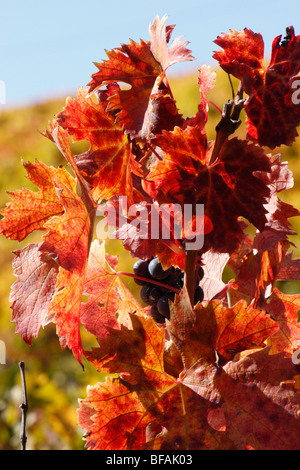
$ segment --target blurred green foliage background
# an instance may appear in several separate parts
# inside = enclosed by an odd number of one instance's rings
[[[0,364],[0,450],[20,449],[20,433],[22,392],[18,361],[25,361],[29,408],[27,422],[27,448],[35,450],[50,449],[83,449],[82,430],[77,427],[76,409],[78,405],[78,398],[86,397],[86,387],[104,378],[86,362],[84,372],[69,350],[62,351],[53,325],[47,326],[31,346],[26,345],[19,336],[15,334],[15,326],[11,321],[11,312],[9,300],[10,285],[15,281],[12,271],[13,250],[18,249],[32,242],[40,241],[40,233],[35,233],[20,244],[0,236],[0,255],[1,271],[0,294],[0,339],[6,344],[6,364]],[[36,158],[55,167],[65,162],[54,144],[40,134],[48,127],[48,122],[64,107],[64,101],[58,99],[28,107],[0,112],[0,207],[4,207],[10,200],[8,193],[23,186],[35,190],[25,176],[26,173],[20,159],[32,161]],[[197,110],[199,99],[198,76],[197,72],[168,79],[179,108],[184,116],[193,116]],[[283,161],[288,160],[290,169],[294,172],[295,187],[279,196],[300,210],[300,137],[293,146],[280,149],[283,155]],[[215,88],[209,92],[208,98],[222,109],[224,103],[233,96],[227,74],[218,70]],[[107,247],[109,253],[120,255],[120,269],[131,271],[134,260],[123,250],[118,242],[110,241]],[[215,106],[210,106],[207,130],[209,141],[215,138],[215,127],[221,117]],[[293,236],[290,240],[295,244],[294,257],[300,257],[300,241],[298,236]],[[86,349],[95,344],[93,339],[83,331],[84,345]],[[300,292],[296,283],[281,287],[288,293]],[[127,284],[138,296],[138,291],[132,279],[126,279]],[[300,220],[291,220],[294,230],[300,233]],[[237,134],[245,138],[245,128],[243,124]],[[84,148],[84,143],[81,147],[76,144],[78,153]],[[233,86],[237,91],[237,84],[233,80]]]

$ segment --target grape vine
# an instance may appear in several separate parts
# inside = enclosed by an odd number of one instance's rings
[[[174,26],[157,16],[149,28],[150,40],[131,41],[107,52],[107,60],[95,64],[97,68],[86,88],[79,88],[76,97],[68,97],[64,108],[55,117],[44,134],[61,152],[68,165],[53,169],[39,161],[23,163],[29,179],[39,190],[24,189],[10,193],[11,201],[2,211],[0,233],[9,239],[21,241],[35,231],[43,231],[42,241],[14,251],[13,269],[16,279],[11,288],[10,301],[16,330],[29,345],[47,323],[54,323],[61,346],[70,350],[82,367],[86,360],[107,378],[88,388],[86,397],[79,401],[78,419],[88,449],[115,450],[275,450],[300,449],[299,423],[300,411],[300,369],[296,357],[300,342],[299,312],[300,294],[288,295],[278,290],[277,281],[300,280],[300,261],[293,257],[290,236],[295,234],[289,219],[300,215],[299,210],[279,198],[278,193],[293,186],[293,174],[276,149],[295,141],[300,120],[300,107],[294,98],[295,82],[300,74],[300,38],[290,26],[284,39],[274,38],[270,64],[265,66],[263,37],[249,29],[224,33],[214,41],[220,49],[213,56],[223,71],[240,82],[237,91],[225,104],[213,141],[208,140],[206,132],[210,102],[206,95],[216,85],[216,73],[204,64],[198,68],[199,101],[196,115],[186,118],[180,113],[167,78],[169,68],[179,62],[195,60],[182,37],[171,40]],[[107,252],[105,233],[119,240],[135,261],[125,272],[118,269],[118,257]],[[98,346],[88,351],[82,342],[82,327],[97,339]],[[140,297],[140,302],[121,279],[125,275],[134,278]],[[71,142],[87,141],[90,148],[81,154],[73,154]],[[242,117],[246,116],[246,136],[236,136]],[[225,266],[233,273],[228,283],[223,280]]]

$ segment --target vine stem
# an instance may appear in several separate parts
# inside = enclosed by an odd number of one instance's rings
[[[243,90],[241,82],[240,82],[237,94],[233,100],[229,100],[225,103],[222,114],[222,118],[216,127],[216,137],[215,142],[210,161],[210,166],[217,161],[220,151],[224,143],[230,135],[234,133],[237,129],[241,123],[241,121],[239,118],[240,113],[244,105],[243,94]],[[231,87],[232,85],[231,81],[230,79]]]
[[[194,304],[194,297],[196,286],[196,278],[197,274],[196,269],[196,263],[198,255],[198,251],[191,250],[187,250],[189,251],[186,251],[185,260],[185,268],[184,283],[187,289],[188,294],[192,307]]]
[[[114,273],[117,275],[125,275],[137,279],[163,287],[173,291],[178,294],[182,291],[181,290],[176,288],[160,282],[156,280],[154,280],[147,278],[123,271],[118,271]]]
[[[23,361],[22,360],[19,364],[20,371],[21,375],[22,388],[23,396],[23,401],[21,405],[20,406],[22,412],[22,416],[21,427],[20,436],[21,450],[26,450],[26,444],[27,440],[26,431],[26,420],[28,408],[28,404],[27,393],[25,377],[25,365]]]

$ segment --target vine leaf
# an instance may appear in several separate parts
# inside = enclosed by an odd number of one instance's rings
[[[204,294],[204,300],[212,299],[223,290],[226,286],[222,279],[224,269],[229,259],[229,253],[217,253],[212,250],[209,250],[203,254],[202,259],[203,264],[204,276],[201,286],[203,290]]]
[[[229,263],[237,275],[230,281],[230,294],[233,303],[241,298],[245,298],[248,304],[252,303],[256,306],[260,306],[266,309],[265,301],[269,296],[276,283],[279,271],[284,260],[286,252],[289,247],[289,242],[285,241],[278,241],[275,246],[269,249],[260,249],[256,248],[255,244],[252,244],[251,249],[240,262],[235,263],[231,261]]]
[[[132,330],[122,326],[121,330],[111,330],[109,336],[100,342],[100,347],[84,354],[99,370],[112,372],[121,371],[121,379],[113,381],[107,378],[105,383],[90,387],[86,399],[81,400],[78,412],[79,423],[87,432],[87,447],[93,449],[143,449],[155,447],[165,449],[191,449],[199,447],[199,439],[201,448],[231,447],[232,443],[223,435],[207,427],[205,410],[207,406],[204,400],[164,371],[164,352],[165,336],[164,329],[160,329],[151,318],[143,318],[132,315]],[[149,442],[149,424],[156,427],[155,434]],[[106,413],[103,414],[103,397],[110,397],[106,404]],[[120,399],[121,391],[126,400]],[[136,442],[138,430],[140,441]],[[125,431],[127,416],[129,421]]]
[[[105,383],[98,383],[93,387],[89,387],[87,396],[84,400],[80,400],[80,407],[78,411],[78,423],[81,428],[86,430],[86,434],[87,448],[94,450],[112,450],[141,449],[145,441],[146,431],[147,427],[154,419],[151,413],[146,413],[144,405],[137,393],[133,393],[124,385],[118,381],[108,377]],[[102,412],[106,409],[105,413]]]
[[[15,257],[13,261],[13,271],[17,279],[12,285],[9,299],[11,303],[12,313],[12,321],[16,323],[16,333],[19,333],[26,343],[31,344],[33,338],[37,338],[40,328],[46,325],[49,321],[47,316],[50,303],[55,290],[58,272],[58,264],[51,258],[40,251],[41,244],[30,244],[23,249],[14,251]]]
[[[94,240],[91,245],[91,249],[85,276],[85,280],[82,294],[86,300],[82,303],[81,310],[80,321],[85,328],[98,338],[104,338],[108,333],[108,328],[115,328],[122,324],[123,325],[131,324],[129,314],[134,312],[140,315],[144,315],[144,310],[120,278],[116,273],[117,261],[113,258],[105,253],[105,243]]]
[[[288,252],[285,257],[281,265],[280,270],[278,276],[278,280],[284,281],[289,280],[300,280],[300,259],[298,258],[293,258],[293,252]]]
[[[178,62],[193,59],[186,47],[186,42],[182,42],[179,37],[173,41],[169,50],[167,44],[167,37],[169,38],[171,31],[165,27],[166,16],[161,20],[157,16],[150,28],[151,41],[142,40],[138,43],[132,40],[127,44],[123,44],[118,48],[106,52],[108,59],[100,63],[95,63],[99,71],[92,75],[92,80],[88,83],[90,93],[104,85],[116,82],[123,82],[131,88],[116,90],[114,94],[109,97],[107,110],[116,114],[117,122],[130,134],[131,138],[150,139],[163,128],[171,129],[176,125],[182,125],[184,121],[179,114],[174,100],[169,91],[168,87],[164,82],[166,68]]]
[[[177,449],[185,450],[200,449],[243,449],[250,445],[254,448],[280,449],[296,448],[300,444],[287,439],[287,425],[295,433],[300,406],[300,398],[293,386],[287,389],[281,384],[293,379],[298,370],[289,358],[282,355],[269,355],[269,348],[262,346],[253,354],[253,348],[241,351],[242,355],[238,360],[232,351],[226,356],[225,365],[216,364],[214,350],[215,346],[222,352],[231,343],[229,330],[238,328],[242,336],[237,350],[259,344],[270,334],[274,333],[275,322],[260,311],[255,312],[258,323],[249,321],[246,305],[240,303],[232,309],[224,309],[220,302],[208,303],[206,308],[199,307],[194,310],[190,306],[187,293],[183,291],[176,299],[167,328],[182,357],[184,367],[177,378],[165,372],[165,329],[157,326],[151,318],[131,315],[132,327],[123,326],[118,330],[109,328],[109,335],[99,342],[99,347],[85,352],[85,356],[98,370],[121,375],[115,379],[109,378],[93,387],[89,387],[87,397],[80,401],[78,413],[79,423],[86,431],[87,447],[91,449]],[[222,416],[222,426],[211,423],[214,409],[219,409]],[[230,418],[237,415],[242,433]],[[262,404],[271,412],[266,414]],[[215,313],[214,321],[208,313]]]
[[[140,204],[136,204],[130,208],[130,212],[124,216],[119,204],[115,205],[115,201],[109,201],[103,208],[106,214],[106,221],[108,225],[116,229],[113,233],[114,238],[123,240],[123,246],[135,257],[146,260],[152,257],[158,257],[164,268],[167,269],[171,266],[177,266],[184,270],[185,253],[180,241],[176,236],[175,230],[176,224],[176,216],[182,217],[181,211],[176,211],[175,207],[165,205],[161,207],[156,203],[149,204],[145,202]]]
[[[89,213],[82,199],[59,182],[57,181],[59,198],[64,209],[64,213],[58,216],[54,216],[43,225],[47,232],[44,236],[44,241],[41,247],[41,251],[54,254],[58,257],[60,265],[65,269],[74,272],[80,275],[84,274],[85,267],[88,256],[91,233],[93,229],[94,213]]]
[[[113,115],[105,111],[107,103],[101,101],[97,103],[91,97],[87,96],[87,90],[79,88],[76,100],[68,97],[64,110],[57,115],[57,123],[65,129],[75,142],[85,140],[91,145],[88,151],[74,157],[78,169],[91,186],[90,192],[95,201],[111,198],[116,195],[127,196],[129,205],[133,204],[138,193],[133,187],[132,176],[132,171],[138,171],[138,163],[134,161],[134,156],[131,151],[131,145],[128,138],[124,133],[120,125],[116,123]]]
[[[44,226],[48,229],[40,249],[59,261],[59,271],[55,291],[49,307],[48,316],[57,326],[57,331],[62,347],[68,346],[73,352],[77,360],[81,363],[82,348],[80,330],[80,314],[82,293],[93,228],[95,213],[94,206],[89,210],[81,198],[59,182],[55,182],[58,186],[58,192],[64,211],[63,215],[52,217]]]
[[[242,31],[231,30],[229,34],[222,34],[214,42],[223,49],[215,52],[213,56],[224,70],[241,80],[242,86],[248,97],[245,103],[245,109],[248,119],[247,128],[249,136],[260,144],[272,148],[282,145],[290,145],[298,134],[296,129],[300,121],[300,110],[298,105],[293,102],[293,94],[294,90],[292,86],[293,80],[300,73],[300,36],[295,36],[294,28],[291,26],[286,29],[286,37],[281,40],[281,35],[276,37],[272,44],[272,53],[269,65],[265,67],[263,62],[264,54],[264,44],[261,34],[256,34],[247,28]]]
[[[9,193],[13,200],[0,213],[5,216],[0,222],[0,233],[4,234],[7,238],[21,241],[26,238],[29,234],[36,230],[45,230],[45,224],[51,217],[62,215],[64,209],[56,190],[54,179],[59,180],[67,188],[74,193],[75,189],[75,181],[69,173],[65,169],[61,168],[56,169],[48,166],[37,160],[33,163],[21,161],[27,171],[27,176],[31,182],[40,189],[36,192],[25,188]]]
[[[300,395],[294,387],[294,378],[297,373],[297,368],[292,362],[290,357],[286,357],[282,354],[269,355],[269,348],[265,348],[235,362],[231,361],[224,366],[226,376],[219,389],[225,402],[222,407],[225,414],[226,424],[226,430],[238,449],[244,449],[248,446],[258,450],[286,450],[299,449],[300,441],[298,431],[299,425]]]
[[[47,314],[48,320],[56,324],[57,328],[57,333],[62,348],[68,347],[73,353],[75,357],[82,366],[82,358],[83,350],[80,329],[80,312],[84,279],[84,275],[79,275],[76,271],[72,272],[61,267],[60,266],[54,295],[51,300]]]
[[[197,113],[191,118],[187,119],[187,120],[183,127],[190,126],[199,126],[205,135],[205,125],[207,121],[208,117],[208,101],[206,95],[215,85],[216,77],[216,73],[211,70],[210,66],[205,64],[198,68],[199,73],[198,84],[201,98]]]
[[[271,353],[273,354],[285,351],[291,354],[299,347],[300,330],[299,315],[298,313],[300,309],[300,295],[298,294],[290,295],[282,293],[275,287],[273,290],[272,294],[268,300],[268,304],[267,306],[269,315],[276,321],[279,326],[279,330],[271,337],[268,344],[271,346]]]
[[[204,204],[204,215],[210,220],[213,228],[205,237],[203,251],[212,248],[216,251],[230,253],[235,249],[243,233],[238,217],[244,217],[262,231],[267,221],[265,204],[270,193],[268,186],[259,173],[256,177],[255,171],[269,172],[271,168],[269,159],[261,147],[246,141],[233,138],[225,142],[221,150],[218,161],[212,165],[209,164],[211,147],[206,144],[206,137],[198,126],[181,129],[176,127],[172,132],[164,131],[162,135],[157,137],[154,142],[158,146],[165,152],[164,159],[152,166],[144,186],[146,191],[160,203],[179,203],[183,208],[183,204]],[[228,233],[228,237],[224,238],[224,233]],[[194,188],[202,188],[196,192]]]
[[[280,154],[270,156],[271,170],[269,173],[259,171],[254,173],[267,183],[270,190],[270,194],[265,205],[267,212],[266,216],[267,222],[262,232],[256,234],[255,241],[256,248],[260,250],[272,249],[278,241],[288,241],[288,235],[295,235],[295,231],[291,229],[291,224],[288,218],[299,216],[300,214],[299,210],[287,203],[281,200],[278,196],[279,193],[285,190],[291,189],[294,185],[294,180],[292,171],[288,169],[288,162],[281,162],[282,157]]]
[[[174,378],[168,378],[164,371],[164,347],[165,333],[163,328],[159,328],[155,322],[149,317],[141,317],[135,314],[131,314],[130,317],[131,328],[122,324],[120,329],[115,329],[109,328],[109,336],[99,341],[99,347],[85,352],[85,356],[97,369],[107,373],[117,373],[121,371],[121,376],[129,383],[133,385],[139,383],[146,383],[150,381],[155,388],[160,387],[165,378],[168,384],[174,383]]]
[[[195,60],[190,51],[186,46],[190,43],[187,41],[181,41],[182,36],[175,38],[169,48],[167,43],[171,40],[165,25],[168,17],[165,15],[160,19],[157,14],[152,24],[149,27],[150,40],[152,53],[164,72],[171,66],[176,63]]]
[[[216,353],[223,358],[226,362],[231,359],[239,352],[259,347],[263,347],[265,340],[275,333],[279,328],[276,322],[266,315],[264,311],[248,307],[245,301],[241,300],[232,307],[228,308],[224,307],[219,299],[207,302],[203,305],[200,303],[192,310],[191,306],[187,307],[188,303],[185,290],[177,297],[173,306],[171,303],[171,319],[168,325],[168,330],[182,356],[186,371],[196,362],[198,357],[207,357],[214,363]]]

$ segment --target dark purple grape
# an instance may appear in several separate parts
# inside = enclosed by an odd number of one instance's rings
[[[140,296],[143,302],[146,302],[144,303],[149,304],[149,296],[151,291],[153,287],[152,284],[148,283],[147,283],[143,285],[140,291]]]
[[[204,271],[202,266],[199,266],[198,272],[199,282],[203,279],[204,275]]]
[[[147,260],[145,261],[143,260],[137,260],[134,264],[133,266],[133,270],[135,274],[143,277],[149,277],[148,270],[149,262],[151,261]]]
[[[177,289],[181,289],[180,281],[178,275],[174,273],[170,273],[167,278],[166,277],[163,281],[163,283],[171,287],[173,287]],[[169,292],[169,288],[160,286],[160,289],[164,292]]]
[[[178,276],[179,284],[181,289],[183,288],[184,282],[184,272],[181,272]]]
[[[144,278],[149,278],[149,273],[148,269],[149,261],[138,260],[134,263],[133,268],[134,274],[137,276],[146,277]],[[134,279],[137,285],[143,285],[147,282],[139,279]]]
[[[165,323],[165,317],[160,314],[156,306],[152,306],[150,310],[150,314],[152,318],[153,318],[155,322],[160,323],[160,324]]]
[[[150,290],[149,297],[149,304],[152,305],[156,305],[158,301],[163,294],[163,293],[159,287],[152,284],[152,286]]]
[[[151,306],[150,314],[157,323],[164,323],[166,318],[170,319],[170,308],[169,301],[174,302],[175,297],[175,293],[167,287],[158,286],[153,283],[136,279],[134,280],[142,286],[140,293],[140,296],[143,302]],[[185,273],[178,268],[172,267],[164,271],[157,257],[149,261],[138,260],[134,265],[134,275],[159,281],[171,288],[182,289],[184,282],[184,277]],[[194,297],[194,305],[204,300],[204,293],[202,288],[199,284],[204,276],[204,271],[202,266],[199,266]]]
[[[175,294],[171,292],[169,293],[167,293],[162,296],[157,303],[157,308],[160,314],[164,316],[169,319],[170,317],[170,313],[169,300],[174,301]]]
[[[203,289],[199,286],[197,286],[195,291],[194,298],[194,304],[195,306],[198,302],[202,302],[204,298],[204,294]]]
[[[148,270],[150,274],[154,279],[158,280],[162,280],[166,278],[170,273],[171,272],[171,268],[167,269],[169,270],[164,271],[162,266],[160,262],[159,263],[158,258],[155,258],[151,260],[148,267]]]

